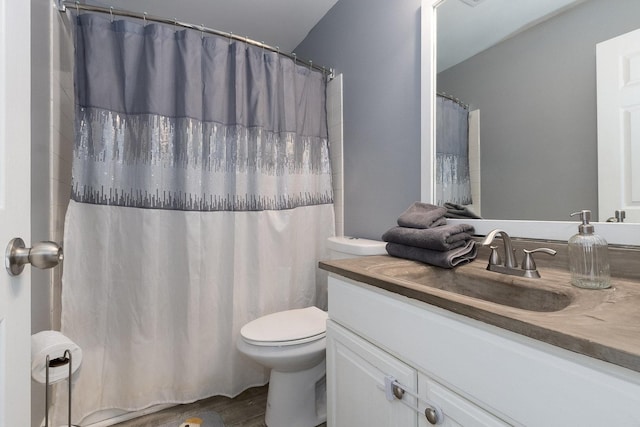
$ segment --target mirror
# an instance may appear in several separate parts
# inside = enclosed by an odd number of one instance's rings
[[[469,105],[470,110],[479,112],[479,182],[480,215],[484,218],[507,220],[573,221],[568,214],[583,209],[590,209],[601,222],[614,215],[615,207],[609,212],[598,212],[598,175],[609,171],[597,171],[596,78],[595,44],[640,27],[637,6],[622,0],[445,0],[436,5],[437,32],[436,89]]]

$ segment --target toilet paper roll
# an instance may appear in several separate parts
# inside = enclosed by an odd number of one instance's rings
[[[33,379],[38,382],[42,383],[46,383],[46,358],[48,354],[50,361],[55,359],[64,357],[65,350],[70,350],[72,358],[72,373],[76,371],[80,366],[82,361],[82,352],[81,348],[67,337],[61,333],[56,331],[41,331],[31,336],[31,357],[32,361],[31,370]],[[69,371],[68,363],[63,365],[49,368],[49,383],[52,384],[67,378]]]

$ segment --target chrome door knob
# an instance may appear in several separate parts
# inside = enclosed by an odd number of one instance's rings
[[[32,248],[26,248],[24,241],[20,238],[14,238],[9,243],[6,249],[5,256],[5,266],[9,275],[16,276],[22,273],[25,265],[30,263],[35,267],[42,269],[52,268],[58,265],[63,259],[63,250],[56,242],[46,241],[35,243]]]

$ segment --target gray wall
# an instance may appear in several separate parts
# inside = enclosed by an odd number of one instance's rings
[[[596,69],[595,44],[640,27],[640,0],[592,0],[501,43],[438,75],[438,90],[454,95],[480,111],[481,146],[482,214],[485,218],[516,219],[567,220],[570,213],[582,209],[591,209],[597,216],[597,154]]]
[[[379,239],[386,230],[395,224],[398,215],[420,196],[420,0],[391,1],[387,0],[340,0],[319,23],[295,50],[298,56],[335,69],[344,76],[344,157],[345,179],[345,234],[360,237]]]

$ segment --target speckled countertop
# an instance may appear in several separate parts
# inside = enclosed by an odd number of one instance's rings
[[[450,270],[429,266],[421,263],[388,256],[372,256],[359,258],[326,261],[320,262],[320,268],[344,277],[408,297],[569,350],[596,358],[640,372],[640,285],[638,281],[613,277],[610,290],[582,290],[571,285],[568,271],[557,268],[539,267],[541,279],[528,279],[486,271],[486,260],[480,258],[470,264]]]

